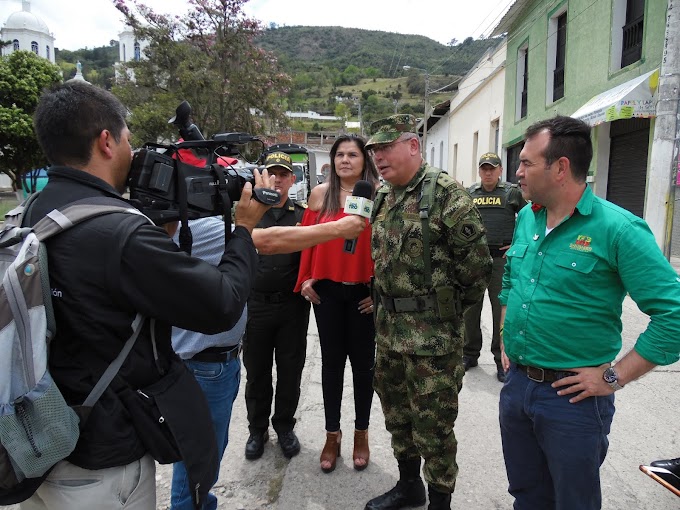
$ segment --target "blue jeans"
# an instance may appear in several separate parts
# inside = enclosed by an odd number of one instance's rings
[[[239,390],[241,366],[239,357],[226,363],[185,360],[185,364],[194,375],[206,396],[211,412],[213,423],[215,429],[220,462],[228,443],[228,431],[233,405]],[[183,461],[173,464],[173,472],[171,494],[171,510],[195,510],[189,490],[189,483],[187,473]],[[201,510],[215,510],[217,506],[217,499],[211,492]],[[217,481],[217,476],[213,484]]]
[[[538,383],[531,380],[513,364],[506,377],[506,381],[501,391],[499,405],[502,442],[510,493],[515,499],[514,510],[593,510],[601,508],[601,493],[599,469],[605,458],[608,448],[608,435],[615,410],[614,395],[588,398],[575,404],[569,403],[570,396],[559,396],[549,382]]]

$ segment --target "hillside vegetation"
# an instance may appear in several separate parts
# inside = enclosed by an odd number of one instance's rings
[[[442,89],[437,93],[430,93],[429,102],[433,105],[450,98],[457,86],[457,82],[479,59],[486,50],[498,44],[496,39],[478,40],[469,39],[446,46],[425,36],[338,27],[277,26],[272,24],[255,39],[255,44],[275,55],[282,70],[292,78],[292,85],[282,104],[284,109],[294,111],[315,111],[323,115],[333,115],[347,119],[358,120],[360,107],[364,123],[394,112],[412,113],[420,117],[424,109],[425,75],[427,71],[430,91]],[[67,79],[75,74],[76,61],[81,61],[85,78],[92,83],[110,89],[113,83],[113,65],[118,56],[118,42],[112,40],[109,45],[100,48],[56,51],[57,62]],[[293,129],[305,130],[338,129],[343,122],[316,122],[292,121]]]

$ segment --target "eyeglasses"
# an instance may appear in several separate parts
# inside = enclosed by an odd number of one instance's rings
[[[386,144],[378,145],[373,148],[367,150],[369,156],[373,157],[377,154],[381,152],[387,154],[391,153],[398,143],[408,142],[413,138],[406,138],[408,139],[399,140]]]

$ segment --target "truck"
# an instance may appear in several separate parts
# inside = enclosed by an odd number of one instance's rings
[[[288,154],[293,162],[294,172],[296,178],[295,182],[289,191],[289,199],[300,202],[306,202],[312,189],[317,183],[316,162],[314,153],[308,151],[305,147],[291,143],[283,143],[270,146],[266,152],[282,152]]]

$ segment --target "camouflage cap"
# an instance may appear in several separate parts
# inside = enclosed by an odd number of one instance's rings
[[[277,166],[283,167],[293,173],[293,166],[291,157],[287,154],[282,152],[274,152],[266,155],[264,163],[265,169]]]
[[[480,157],[478,167],[480,167],[485,164],[488,164],[494,167],[501,165],[501,160],[497,154],[489,152],[484,154]]]
[[[371,136],[366,144],[366,148],[376,144],[384,144],[393,142],[399,138],[404,133],[417,133],[417,120],[412,114],[398,114],[382,119],[378,120],[372,123],[370,127]]]

